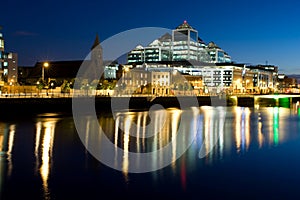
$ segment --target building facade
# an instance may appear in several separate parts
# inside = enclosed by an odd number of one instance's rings
[[[210,42],[207,47],[207,51],[210,57],[210,62],[215,63],[229,63],[231,62],[231,58],[224,50],[217,46],[214,42]]]
[[[4,70],[3,72],[4,62],[4,40],[3,35],[1,31],[2,31],[2,27],[0,25],[0,86],[4,86],[3,76]]]
[[[4,66],[4,75],[6,78],[6,82],[10,85],[14,85],[18,84],[18,55],[15,53],[7,53],[5,57],[5,65],[7,65],[8,66]]]
[[[205,44],[198,41],[203,41],[199,39],[198,38],[198,31],[191,27],[187,22],[188,21],[184,21],[184,23],[180,25],[174,30],[172,30],[172,41],[173,59],[174,61],[187,60],[206,61],[205,53]]]
[[[161,37],[155,40],[145,47],[139,45],[134,49],[128,53],[127,58],[127,64],[138,63],[158,62],[163,61],[196,61],[214,63],[221,63],[225,62],[227,63],[231,62],[231,57],[223,50],[212,42],[207,45],[205,43],[198,35],[198,31],[188,24],[185,20],[182,25],[177,26],[176,29],[172,30],[171,36],[168,32]]]

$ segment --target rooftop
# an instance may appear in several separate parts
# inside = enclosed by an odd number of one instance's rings
[[[194,29],[187,23],[186,19],[182,24],[176,27],[177,30],[182,29]]]

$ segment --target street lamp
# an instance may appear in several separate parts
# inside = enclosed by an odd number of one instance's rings
[[[51,87],[51,93],[53,97],[53,89],[54,83],[52,81],[50,85]]]
[[[42,80],[44,83],[44,69],[48,67],[49,67],[49,63],[48,62],[44,62],[42,68]]]

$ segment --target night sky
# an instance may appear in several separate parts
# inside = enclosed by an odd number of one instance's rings
[[[84,59],[88,53],[97,32],[102,41],[120,32],[139,27],[160,27],[173,29],[185,20],[199,32],[199,36],[207,43],[213,41],[231,55],[233,61],[240,63],[259,64],[273,64],[279,66],[280,71],[288,74],[300,72],[300,3],[296,0],[275,1],[267,0],[259,0],[195,1],[164,1],[160,0],[144,1],[140,0],[114,1],[110,0],[80,1],[37,0],[27,1],[7,1],[1,1],[0,23],[5,40],[5,50],[19,53],[19,66],[33,66],[36,61],[51,60],[67,60]]]

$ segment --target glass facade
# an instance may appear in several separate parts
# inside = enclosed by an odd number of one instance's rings
[[[210,62],[215,63],[227,63],[231,62],[231,57],[223,50],[219,47],[213,42],[210,42],[207,47],[207,51],[210,56]]]
[[[172,35],[167,33],[160,38],[156,39],[150,44],[146,47],[138,46],[133,50],[128,53],[127,58],[128,63],[148,62],[165,61],[182,61],[186,60],[206,62],[214,63],[218,63],[231,62],[231,59],[229,55],[212,42],[207,45],[198,37],[198,31],[194,29],[184,20],[184,23],[178,26],[176,29],[172,30]]]

